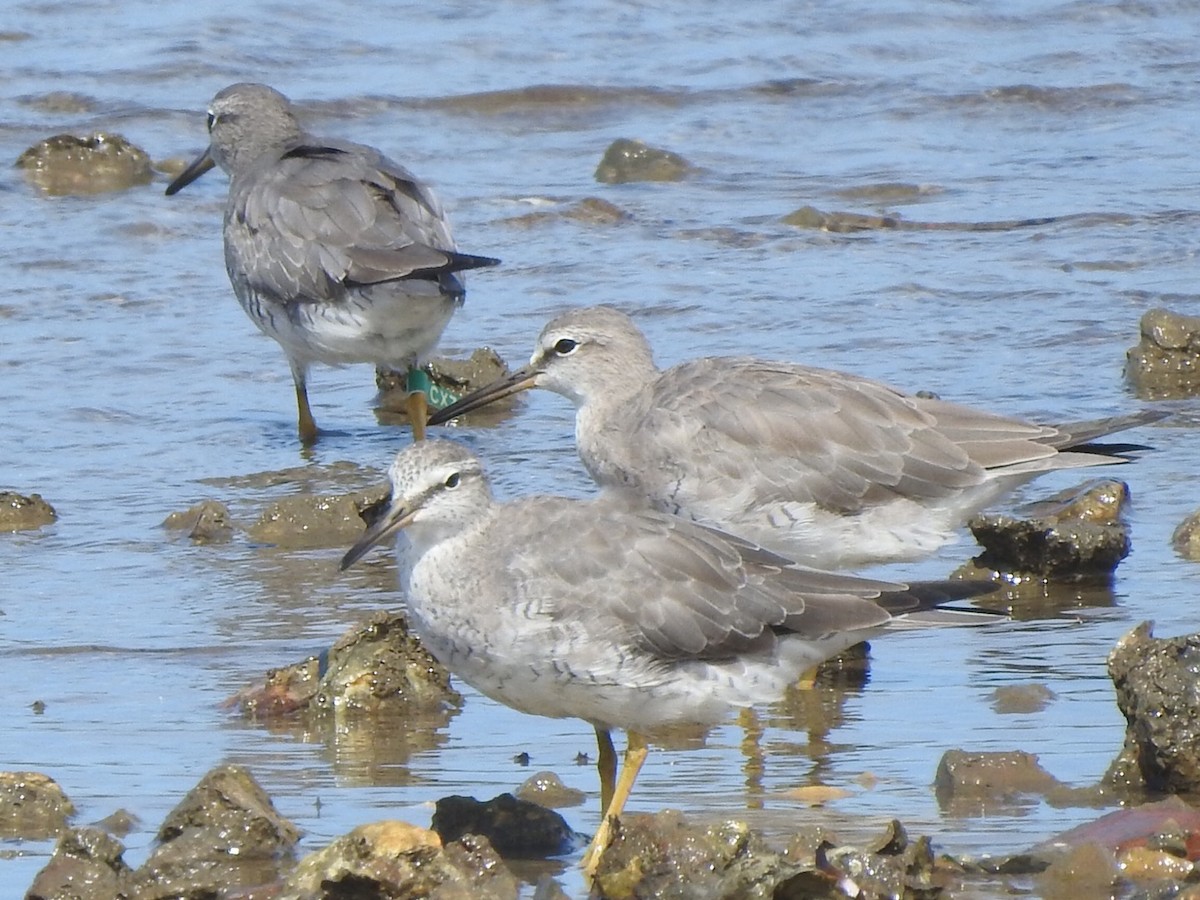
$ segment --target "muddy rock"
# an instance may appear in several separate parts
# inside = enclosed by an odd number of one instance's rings
[[[26,771],[0,772],[0,839],[44,840],[54,836],[65,829],[69,818],[75,814],[74,806],[56,782],[42,773]]]
[[[1200,509],[1190,515],[1175,528],[1171,539],[1173,548],[1182,557],[1191,561],[1200,562]]]
[[[1011,804],[1025,795],[1040,796],[1065,790],[1059,781],[1040,766],[1036,755],[1020,751],[970,752],[956,749],[947,751],[940,761],[934,781],[935,793],[940,807],[957,815],[983,814],[995,806]]]
[[[967,524],[985,551],[973,560],[975,567],[992,572],[995,577],[1011,582],[1042,580],[1066,582],[1109,579],[1131,548],[1129,528],[1123,517],[1130,498],[1128,487],[1121,481],[1098,478],[1025,508],[1027,518],[1004,514],[979,514]]]
[[[520,228],[530,228],[565,221],[590,226],[607,226],[632,221],[632,215],[609,201],[595,197],[586,197],[578,201],[570,202],[539,198],[532,202],[538,207],[531,212],[506,219],[505,224]]]
[[[109,900],[133,896],[133,872],[123,859],[124,847],[120,842],[99,828],[85,827],[67,831],[59,840],[50,861],[38,874],[25,896],[26,900]]]
[[[537,804],[518,799],[507,792],[484,803],[470,797],[454,796],[438,799],[430,826],[446,844],[471,834],[484,836],[503,858],[538,859],[569,852],[579,843],[578,838],[559,814]]]
[[[476,348],[467,359],[435,358],[423,368],[433,384],[427,396],[431,407],[439,409],[449,405],[468,393],[508,374],[509,370],[503,359],[489,347]],[[377,415],[384,424],[406,424],[407,373],[376,369],[376,383],[379,391],[376,401]],[[496,406],[506,414],[515,407],[515,403],[507,399],[488,406]]]
[[[1193,396],[1200,391],[1200,317],[1183,315],[1161,308],[1148,310],[1140,321],[1140,342],[1127,352],[1126,375],[1141,399],[1167,399]]]
[[[554,772],[544,771],[533,775],[520,785],[516,792],[518,798],[550,809],[577,806],[585,802],[586,794],[582,791],[566,786]]]
[[[388,706],[410,714],[420,710],[460,707],[462,696],[450,686],[448,671],[427,652],[410,630],[403,615],[379,611],[364,624],[353,627],[323,655],[268,672],[264,682],[241,691],[231,701],[246,714],[260,719],[303,711],[314,713],[329,711],[375,713]]]
[[[223,503],[213,500],[205,500],[184,511],[171,513],[162,524],[164,528],[185,534],[193,542],[202,544],[217,543],[226,543],[233,538],[234,528],[228,508]]]
[[[278,893],[278,900],[323,900],[334,897],[447,900],[514,900],[519,895],[517,882],[485,839],[473,836],[445,846],[435,833],[399,821],[384,821],[361,826],[302,860]]]
[[[291,867],[299,834],[294,825],[278,814],[271,801],[246,768],[230,765],[212,769],[166,818],[158,832],[159,847],[133,877],[138,900],[217,897],[234,887],[251,887],[277,881],[283,870]]]
[[[67,134],[60,134],[44,140],[23,152],[16,163],[31,183],[45,194],[53,196],[86,195],[125,190],[133,186],[149,184],[153,177],[150,156],[120,135],[98,132],[84,137]]]
[[[0,491],[0,532],[37,529],[55,521],[58,513],[38,493],[26,496],[9,491]]]
[[[1117,704],[1127,721],[1125,745],[1105,777],[1106,782],[1122,787],[1143,785],[1150,790],[1178,793],[1200,792],[1200,664],[1200,633],[1164,639],[1153,638],[1151,623],[1143,622],[1120,640],[1109,656],[1108,669],[1117,692]]]
[[[693,167],[682,156],[667,150],[652,147],[640,141],[622,138],[616,140],[607,148],[595,172],[595,180],[602,183],[613,184],[636,182],[671,182],[684,180],[692,173]]]
[[[363,532],[362,511],[379,501],[381,491],[347,494],[305,494],[284,498],[269,505],[247,530],[251,538],[285,549],[339,548],[351,545]]]

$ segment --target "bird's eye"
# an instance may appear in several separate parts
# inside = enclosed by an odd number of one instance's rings
[[[452,490],[458,487],[461,481],[460,474],[456,472],[447,477],[444,483],[445,487]]]
[[[207,116],[207,129],[209,133],[211,133],[215,125],[217,118],[215,114],[210,111]]]
[[[568,338],[563,338],[556,342],[554,346],[554,352],[560,356],[567,356],[574,352],[578,346],[577,342]]]

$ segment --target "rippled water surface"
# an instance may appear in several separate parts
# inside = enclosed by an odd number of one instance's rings
[[[313,128],[380,146],[440,187],[464,250],[503,257],[504,267],[473,274],[467,306],[449,327],[441,348],[454,356],[488,343],[514,362],[527,356],[543,322],[565,306],[610,301],[635,314],[666,365],[699,354],[752,353],[838,367],[1029,417],[1082,418],[1139,408],[1120,371],[1143,311],[1162,304],[1190,314],[1197,308],[1196,91],[1200,60],[1190,3],[983,3],[897,1],[883,4],[550,2],[257,4],[253,3],[18,2],[8,5],[1,38],[0,137],[8,159],[55,132],[118,131],[160,160],[199,152],[208,98],[233,80],[265,80],[297,100]],[[574,828],[591,832],[599,814],[595,771],[573,760],[594,749],[588,725],[523,717],[472,694],[446,726],[423,734],[330,735],[268,729],[233,718],[220,702],[267,669],[314,653],[375,608],[401,606],[385,552],[361,570],[336,574],[337,549],[284,553],[252,542],[197,548],[159,527],[166,514],[214,496],[243,516],[293,488],[243,476],[306,465],[321,486],[347,491],[377,481],[408,432],[377,423],[369,368],[317,369],[310,388],[318,421],[333,433],[306,459],[295,441],[292,387],[282,353],[255,330],[232,299],[218,236],[227,182],[216,172],[170,200],[154,185],[99,197],[45,199],[10,168],[0,170],[0,418],[0,487],[45,495],[61,518],[42,531],[0,536],[0,652],[6,678],[0,769],[38,769],[60,781],[87,823],[123,806],[143,822],[127,839],[129,862],[140,863],[164,814],[217,762],[246,762],[313,849],[362,822],[396,816],[427,825],[433,799],[457,792],[490,798],[542,768],[591,793],[588,804],[565,812]],[[1139,434],[1158,451],[1120,472],[1132,489],[1134,548],[1109,592],[1034,612],[995,629],[893,635],[873,646],[869,683],[814,720],[789,706],[765,714],[763,779],[747,785],[738,727],[714,730],[701,747],[652,753],[630,808],[746,816],[781,835],[808,814],[783,792],[816,781],[851,792],[819,815],[868,825],[896,816],[950,853],[1013,851],[1098,814],[1034,803],[982,818],[939,810],[929,784],[945,749],[1032,750],[1055,776],[1076,787],[1096,782],[1120,747],[1123,729],[1103,663],[1116,638],[1147,617],[1162,636],[1195,629],[1196,568],[1171,554],[1172,527],[1198,504],[1194,401],[1175,401],[1176,419]],[[500,493],[587,493],[564,399],[538,395],[501,426],[458,433],[488,460]],[[605,147],[624,136],[682,153],[698,170],[683,183],[600,185],[592,176]],[[805,205],[947,226],[838,234],[785,226],[781,217]],[[1057,697],[1040,713],[1004,716],[992,707],[997,686],[1044,683]],[[0,883],[24,891],[51,845],[18,844],[0,864]],[[527,215],[561,210],[594,196],[629,214],[615,225]],[[939,578],[972,552],[967,539],[902,574]],[[1074,483],[1070,475],[1043,478],[1021,495],[1032,498]]]

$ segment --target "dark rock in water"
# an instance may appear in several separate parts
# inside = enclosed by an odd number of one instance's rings
[[[1023,519],[1007,514],[979,514],[967,524],[985,551],[974,560],[974,565],[1006,580],[1018,582],[1033,579],[1066,582],[1109,579],[1131,548],[1128,524],[1124,520],[1124,512],[1129,500],[1128,487],[1122,482],[1110,479],[1097,479],[1065,491],[1027,508],[1031,516]]]
[[[306,549],[340,547],[348,546],[363,533],[363,511],[379,501],[387,493],[385,488],[346,494],[305,494],[283,498],[268,505],[247,531],[251,538],[286,549]]]
[[[163,527],[175,531],[184,532],[193,542],[202,544],[217,543],[226,543],[232,539],[234,530],[229,511],[225,504],[214,500],[204,500],[184,511],[172,513],[163,521]]]
[[[638,140],[617,139],[606,150],[595,172],[595,181],[611,184],[638,182],[671,182],[685,180],[694,168],[682,156],[667,150],[652,147]]]
[[[270,799],[245,767],[229,765],[212,769],[167,817],[158,831],[159,846],[143,866],[134,873],[135,895],[141,900],[165,900],[177,897],[218,897],[235,887],[250,887],[276,882],[284,870],[291,867],[299,833],[292,823],[277,813]]]
[[[538,859],[570,852],[578,843],[577,836],[558,813],[534,803],[518,799],[511,794],[505,793],[485,802],[462,796],[450,796],[437,801],[430,826],[446,844],[471,834],[484,836],[503,858]]]
[[[1140,321],[1140,342],[1128,351],[1125,373],[1141,399],[1168,399],[1194,396],[1200,392],[1200,317],[1182,315],[1160,307],[1146,312]]]
[[[133,872],[123,859],[124,846],[120,842],[95,826],[69,830],[61,837],[49,862],[38,874],[25,896],[26,900],[108,900],[133,896]]]
[[[9,491],[0,491],[0,532],[36,529],[53,522],[57,519],[57,514],[51,505],[38,494],[26,496]]]
[[[452,900],[517,900],[519,884],[484,838],[473,836],[445,846],[435,833],[403,822],[385,821],[361,826],[304,859],[286,880],[274,900],[327,900],[333,898],[367,898]]]
[[[1177,526],[1172,535],[1172,546],[1181,557],[1196,562],[1200,562],[1200,510],[1193,513]]]
[[[124,190],[133,186],[151,183],[153,176],[149,155],[119,135],[98,132],[85,137],[63,134],[46,139],[23,152],[16,163],[30,181],[45,194],[54,196],[94,194]]]
[[[566,221],[588,226],[608,226],[631,221],[634,216],[609,201],[595,197],[586,197],[572,202],[560,201],[548,198],[535,198],[536,205],[533,211],[504,220],[504,224],[520,228],[529,228]]]
[[[423,646],[409,630],[403,615],[381,611],[372,615],[366,623],[353,627],[321,657],[314,657],[268,672],[263,683],[241,691],[230,701],[248,715],[264,718],[301,712],[320,713],[327,711],[373,713],[389,707],[410,714],[425,710],[460,706],[462,697],[449,684],[449,673]]]
[[[705,826],[688,824],[679,813],[670,811],[651,815],[625,815],[618,821],[612,843],[601,859],[592,892],[602,898],[669,897],[748,898],[782,898],[913,897],[935,896],[957,877],[957,873],[938,867],[926,837],[911,843],[899,823],[893,823],[872,848],[841,847],[820,834],[797,839],[782,855],[768,848],[744,823],[732,821]]]
[[[1151,623],[1142,623],[1118,642],[1108,658],[1108,670],[1117,692],[1117,704],[1127,721],[1125,745],[1105,777],[1106,782],[1118,787],[1143,786],[1151,790],[1178,793],[1200,793],[1200,664],[1200,633],[1165,639],[1153,638]]]
[[[15,772],[0,772],[0,839],[44,840],[56,835],[65,829],[69,818],[75,814],[74,806],[54,780],[40,772],[19,771]]]
[[[1011,803],[1022,795],[1044,795],[1062,788],[1061,783],[1039,765],[1036,755],[1020,751],[1008,751],[970,752],[956,749],[948,751],[942,757],[935,776],[935,791],[939,805],[944,809],[953,809],[957,815],[967,815],[974,811],[980,814],[997,805]]]

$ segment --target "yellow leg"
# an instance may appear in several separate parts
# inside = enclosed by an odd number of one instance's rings
[[[801,673],[796,682],[796,687],[802,690],[811,690],[815,685],[815,681],[818,674],[818,667],[815,666]]]
[[[599,865],[600,859],[612,837],[613,821],[620,816],[629,797],[638,774],[648,754],[648,746],[645,738],[636,732],[630,731],[627,735],[627,744],[624,763],[616,783],[610,803],[605,811],[598,829],[583,857],[583,872],[587,882],[593,880]]]
[[[746,781],[747,805],[749,809],[762,809],[764,792],[763,781],[765,769],[765,759],[761,745],[764,729],[756,713],[750,708],[743,708],[738,715],[738,723],[743,730],[741,749],[744,759],[743,769]]]
[[[296,377],[295,382],[295,388],[298,412],[298,430],[301,443],[305,446],[310,446],[316,442],[318,437],[318,430],[311,412],[307,395],[306,386],[303,377]]]
[[[423,441],[426,436],[426,425],[428,418],[428,402],[425,394],[421,391],[414,391],[409,393],[406,402],[407,412],[410,422],[414,441]]]
[[[595,727],[598,749],[597,769],[599,774],[601,787],[601,807],[602,815],[606,815],[612,801],[616,779],[616,755],[610,733],[607,729]]]

